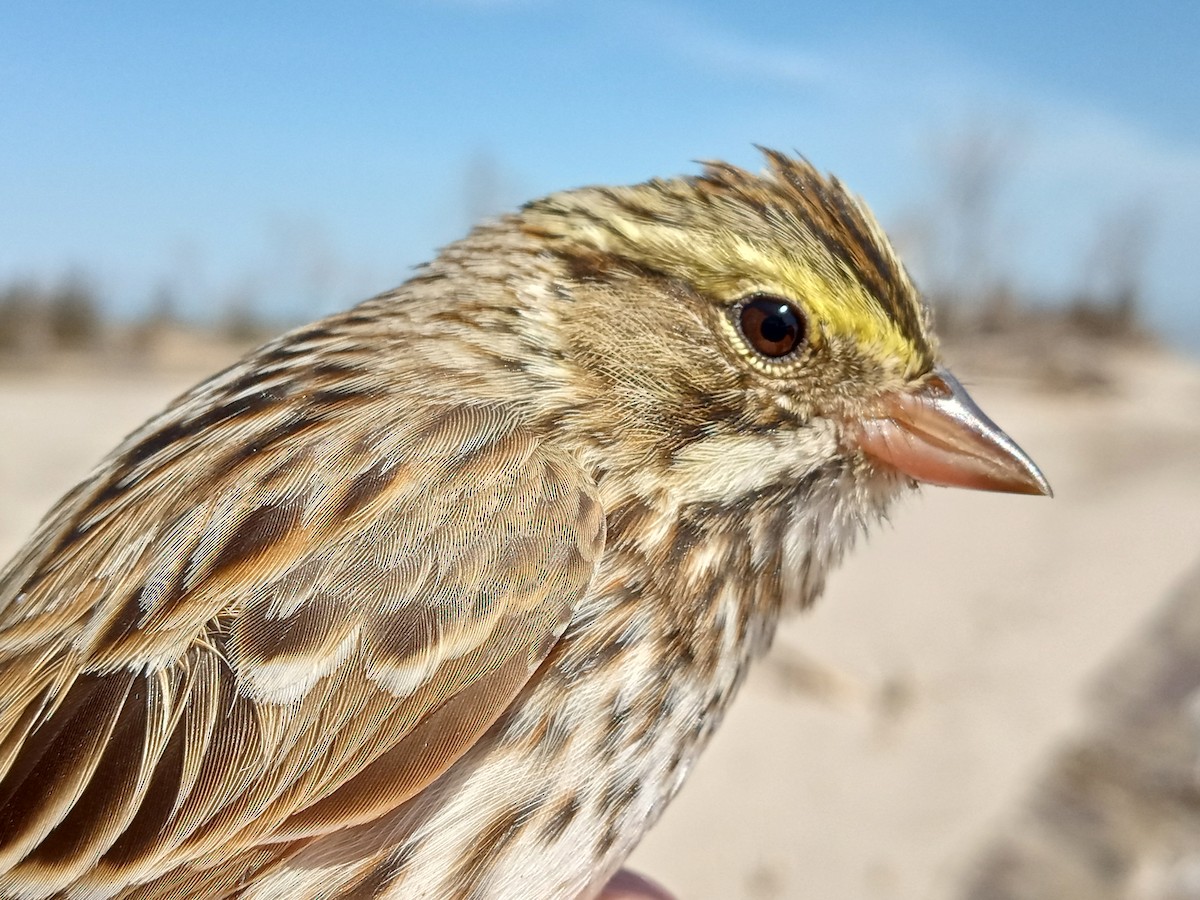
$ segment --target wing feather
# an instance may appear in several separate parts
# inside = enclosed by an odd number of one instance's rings
[[[504,411],[490,407],[363,400],[324,420],[298,402],[288,414],[238,398],[228,415],[182,410],[144,428],[50,514],[25,553],[0,578],[0,868],[0,895],[39,899],[67,889],[104,897],[176,869],[195,881],[215,853],[227,857],[369,821],[419,792],[459,757],[511,702],[551,648],[591,580],[603,543],[603,520],[593,484],[572,459],[532,438]]]

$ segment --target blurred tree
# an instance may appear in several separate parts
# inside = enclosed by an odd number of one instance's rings
[[[303,321],[329,313],[338,305],[337,287],[342,278],[342,261],[329,230],[322,221],[314,217],[297,214],[283,214],[274,217],[267,226],[272,259],[269,277],[265,279],[265,300],[288,319]]]
[[[272,332],[260,312],[257,293],[249,281],[229,293],[223,305],[223,310],[217,330],[224,339],[236,344],[251,344],[259,342]]]
[[[81,272],[76,271],[68,274],[59,285],[52,289],[45,298],[45,310],[48,332],[55,346],[65,349],[87,349],[98,344],[102,331],[101,303],[93,281]]]
[[[40,338],[42,319],[40,312],[41,299],[39,289],[30,281],[14,281],[0,291],[0,352],[11,353],[29,352],[36,349],[38,344],[44,343]]]
[[[1153,208],[1144,200],[1138,199],[1116,209],[1099,220],[1093,246],[1085,259],[1082,294],[1111,317],[1112,325],[1119,333],[1128,333],[1138,328],[1143,298],[1146,263],[1153,241],[1155,214]]]
[[[128,346],[131,360],[141,362],[155,356],[164,337],[168,332],[179,325],[179,300],[177,291],[173,284],[164,280],[153,290],[145,312],[128,332]]]
[[[1012,315],[1014,295],[1004,284],[998,261],[1001,237],[998,225],[1002,199],[1012,180],[1020,155],[1020,141],[1015,128],[982,121],[967,127],[959,133],[941,141],[935,147],[934,158],[945,214],[939,217],[946,238],[943,242],[951,269],[949,290],[958,300],[976,304],[978,314],[990,324],[999,326]]]
[[[470,228],[484,220],[496,216],[505,208],[505,192],[504,179],[501,167],[495,154],[486,148],[477,150],[467,161],[463,178],[463,189],[464,211],[467,219],[466,228]]]

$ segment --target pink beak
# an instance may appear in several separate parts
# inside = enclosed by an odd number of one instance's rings
[[[884,398],[877,414],[852,423],[847,432],[848,441],[867,455],[919,481],[937,485],[1016,493],[1052,496],[1052,490],[1042,473],[1025,452],[981,411],[954,377],[940,367],[917,391],[899,391]]]

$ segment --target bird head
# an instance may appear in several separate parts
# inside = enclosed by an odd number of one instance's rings
[[[916,482],[1045,495],[1050,488],[1032,461],[982,413],[940,361],[927,310],[881,229],[863,203],[806,162],[766,150],[767,170],[761,176],[725,163],[708,163],[701,175],[616,188],[586,188],[555,194],[525,207],[519,225],[566,265],[557,288],[566,309],[558,326],[582,396],[576,417],[591,429],[607,463],[642,474],[684,501],[729,503],[826,476],[885,501],[898,487]]]

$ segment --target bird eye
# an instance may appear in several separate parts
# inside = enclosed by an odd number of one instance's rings
[[[795,352],[804,342],[806,335],[806,322],[800,310],[790,302],[779,297],[762,294],[755,294],[744,300],[736,309],[736,316],[743,335],[752,348],[769,359],[779,359]]]

